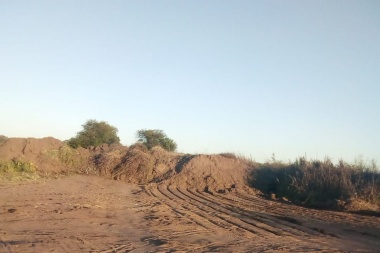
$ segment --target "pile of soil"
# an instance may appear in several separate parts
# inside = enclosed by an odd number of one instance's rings
[[[174,169],[181,155],[174,153],[170,153],[159,147],[148,150],[143,145],[135,145],[129,148],[123,147],[111,147],[100,149],[98,153],[92,155],[92,163],[95,170],[99,172],[99,174],[107,177],[132,183],[147,183],[155,180],[164,174]]]
[[[183,164],[178,164],[176,174],[169,178],[169,184],[173,184],[179,187],[185,187],[189,189],[195,189],[199,191],[225,193],[242,190],[246,191],[249,190],[248,183],[249,165],[240,159],[234,158],[229,158],[219,155],[195,155],[197,156],[184,157]]]
[[[104,144],[94,148],[90,148],[91,155],[89,161],[90,167],[92,168],[92,172],[99,175],[106,177],[111,177],[113,169],[117,167],[125,156],[128,150],[128,148],[124,146],[117,144],[108,145]]]
[[[0,160],[5,161],[16,160],[33,162],[37,167],[39,172],[46,173],[59,173],[69,171],[84,172],[88,174],[96,174],[105,177],[132,183],[142,184],[152,182],[158,183],[162,182],[209,192],[226,192],[249,188],[247,185],[248,165],[238,158],[230,158],[219,155],[186,155],[170,152],[158,147],[147,150],[145,146],[137,144],[128,148],[119,144],[105,144],[98,147],[72,149],[60,140],[50,137],[40,139],[34,138],[10,138],[0,145]]]
[[[152,182],[157,183],[173,184],[179,187],[193,188],[200,191],[226,193],[232,191],[249,189],[248,184],[249,166],[242,160],[235,158],[229,158],[219,155],[185,155],[166,151],[160,147],[156,147],[150,150],[141,145],[135,145],[131,147],[122,149],[114,147],[100,148],[98,153],[93,156],[93,166],[101,175],[118,180],[139,184]]]
[[[43,139],[31,138],[10,138],[5,141],[0,147],[0,159],[9,160],[14,158],[19,159],[27,159],[34,160],[42,153],[47,150],[57,150],[63,146],[63,142],[59,140],[52,137],[41,138]]]
[[[86,166],[89,155],[89,151],[85,149],[81,148],[75,150],[69,147],[63,142],[52,137],[40,138],[42,139],[34,138],[8,138],[5,142],[0,145],[0,160],[5,162],[10,161],[21,161],[32,162],[37,168],[40,173],[59,173],[71,170],[77,170]]]

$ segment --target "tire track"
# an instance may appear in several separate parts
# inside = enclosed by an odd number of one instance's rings
[[[187,189],[183,190],[177,188],[177,192],[178,191],[187,196],[201,203],[203,203],[217,211],[224,213],[232,217],[235,217],[243,222],[253,226],[259,229],[261,229],[278,236],[282,236],[287,235],[288,230],[284,229],[280,229],[275,226],[271,226],[264,222],[260,218],[252,216],[251,214],[243,213],[242,211],[238,212],[236,211],[236,207],[229,207],[224,203],[216,202],[214,200],[206,198]]]
[[[208,230],[213,229],[213,226],[217,225],[208,220],[203,217],[199,214],[195,212],[193,212],[189,209],[184,206],[180,205],[184,203],[178,203],[178,206],[181,207],[181,210],[170,202],[174,202],[170,198],[165,195],[158,189],[158,185],[153,185],[147,189],[150,193],[151,195],[164,203],[174,212],[182,217],[186,218],[190,220],[200,226]]]
[[[246,217],[257,221],[267,225],[287,232],[296,236],[303,236],[301,237],[310,236],[323,236],[323,234],[316,231],[307,227],[301,225],[302,223],[295,219],[290,216],[284,215],[284,213],[278,213],[279,217],[284,217],[284,219],[278,218],[276,216],[268,214],[261,212],[253,211],[252,208],[247,208],[243,206],[238,202],[241,205],[239,206],[234,205],[230,202],[234,202],[230,199],[224,198],[224,196],[216,196],[200,192],[199,191],[195,192],[188,190],[186,190],[190,193],[198,196],[202,198],[214,203],[214,204],[223,203],[223,207],[231,211],[231,212],[239,214]],[[270,212],[267,209],[266,212]]]
[[[277,232],[267,228],[254,223],[248,223],[239,217],[239,215],[235,215],[225,211],[221,208],[216,207],[211,205],[205,201],[201,201],[193,197],[187,195],[180,191],[174,186],[168,186],[166,189],[174,195],[190,204],[195,208],[202,210],[208,214],[211,214],[226,222],[239,228],[247,231],[254,234],[266,237],[278,236],[281,235]]]
[[[194,214],[198,215],[200,217],[205,221],[214,225],[213,229],[219,229],[221,228],[225,230],[230,230],[232,229],[231,224],[227,222],[223,219],[221,219],[217,217],[210,216],[208,211],[196,206],[191,204],[184,199],[179,197],[168,190],[166,185],[158,185],[157,190],[168,199],[177,203],[191,213]]]
[[[119,253],[130,252],[135,249],[136,249],[130,242],[129,244],[121,245],[116,245],[113,247],[111,247],[111,249],[99,251],[99,253]]]
[[[0,238],[0,248],[2,248],[4,253],[12,253],[12,250],[11,249],[5,241]]]
[[[246,202],[250,207],[258,206],[262,206],[264,211],[266,212],[269,210],[273,213],[277,212],[279,215],[283,215],[285,213],[291,215],[295,213],[302,216],[307,216],[309,220],[310,218],[319,221],[325,222],[329,220],[333,220],[335,222],[345,223],[347,224],[358,223],[365,224],[369,226],[373,226],[377,223],[370,219],[363,219],[363,217],[357,217],[347,213],[341,213],[333,211],[324,210],[323,212],[318,210],[311,209],[300,206],[296,206],[291,204],[286,204],[280,203],[273,201],[269,201],[250,195],[239,192],[235,194],[238,198]],[[350,220],[350,222],[347,221]]]

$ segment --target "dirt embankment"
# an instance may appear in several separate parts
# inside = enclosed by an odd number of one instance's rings
[[[32,138],[10,138],[0,145],[0,161],[6,162],[9,161],[21,161],[32,162],[37,168],[39,173],[60,173],[71,170],[71,171],[86,167],[87,161],[90,154],[88,150],[81,148],[74,150],[61,141],[52,137],[40,138],[42,139]]]
[[[244,161],[234,158],[229,158],[218,155],[185,155],[177,153],[168,152],[158,146],[148,151],[143,145],[134,145],[129,148],[121,145],[104,145],[94,148],[85,149],[81,148],[72,149],[63,142],[51,137],[41,139],[31,138],[10,138],[0,145],[0,160],[5,161],[18,160],[31,162],[36,165],[38,172],[43,173],[59,173],[69,171],[74,171],[89,174],[96,174],[108,178],[134,183],[162,182],[167,180],[171,183],[208,192],[229,192],[238,189],[247,189],[247,179],[249,167]]]
[[[158,147],[148,150],[142,144],[136,144],[129,147],[118,145],[109,145],[105,144],[100,146],[86,149],[81,148],[75,149],[71,148],[63,142],[51,137],[41,139],[31,138],[10,138],[0,145],[0,161],[31,161],[41,175],[72,172],[97,175],[107,178],[132,183],[142,184],[151,183],[163,184],[210,193],[248,192],[252,193],[253,189],[249,184],[252,169],[247,161],[233,156],[213,155],[188,155],[170,152]],[[347,205],[346,210],[352,211],[361,210],[369,210],[378,212],[378,207],[370,208],[361,204],[361,207]]]
[[[220,155],[186,155],[167,152],[159,147],[148,150],[139,145],[128,147],[117,145],[108,145],[87,149],[71,149],[64,143],[53,138],[33,139],[10,138],[0,146],[0,160],[5,161],[19,160],[32,161],[42,173],[53,170],[58,173],[70,170],[90,174],[98,174],[98,177],[78,175],[53,179],[44,179],[31,182],[0,182],[0,214],[2,222],[0,229],[0,252],[42,252],[48,251],[71,252],[254,252],[378,252],[380,245],[380,218],[347,213],[308,209],[287,203],[268,200],[251,193],[247,183],[250,167],[244,160]],[[147,183],[143,185],[129,184],[124,182]]]
[[[169,179],[169,184],[173,184],[179,186],[206,192],[213,192],[224,193],[239,190],[247,190],[247,186],[249,171],[249,166],[241,160],[233,158],[228,158],[218,155],[198,155],[194,156],[184,157],[181,159],[182,164],[178,163],[175,172]]]
[[[247,185],[249,172],[249,166],[241,160],[233,158],[228,158],[218,155],[186,155],[168,152],[159,147],[156,147],[148,151],[143,147],[138,145],[133,147],[121,149],[110,146],[97,148],[92,156],[92,162],[94,167],[101,175],[118,180],[134,183],[146,183],[150,182],[159,183],[166,182],[208,192],[227,192],[234,191],[238,189],[248,189]]]

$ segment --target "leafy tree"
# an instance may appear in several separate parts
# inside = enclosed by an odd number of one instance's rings
[[[83,130],[77,133],[76,137],[71,138],[67,142],[71,147],[76,148],[80,146],[86,148],[90,146],[98,146],[102,144],[107,144],[120,143],[120,139],[117,135],[118,129],[115,127],[110,125],[104,121],[88,120],[83,126],[82,124]]]
[[[156,146],[160,146],[165,149],[169,151],[175,151],[177,148],[177,144],[171,139],[167,137],[165,133],[161,130],[148,130],[144,129],[142,130],[138,130],[136,136],[137,134],[138,142],[139,142],[143,144],[149,149],[150,149]]]

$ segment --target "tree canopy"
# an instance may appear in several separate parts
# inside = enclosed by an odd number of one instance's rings
[[[83,130],[77,133],[76,137],[71,138],[67,142],[71,147],[76,148],[80,146],[86,148],[90,146],[98,146],[102,144],[107,144],[120,143],[120,139],[117,135],[118,129],[115,127],[108,124],[107,122],[103,121],[98,122],[98,121],[91,119],[86,122],[83,126],[82,124]]]
[[[143,144],[149,149],[150,149],[156,146],[160,146],[166,150],[171,151],[175,151],[177,148],[177,144],[171,139],[167,137],[165,133],[161,130],[155,129],[145,130],[147,129],[143,129],[138,131],[137,132],[136,136],[137,134],[138,142],[139,142]]]

